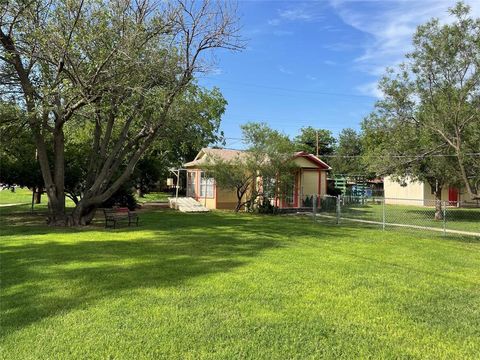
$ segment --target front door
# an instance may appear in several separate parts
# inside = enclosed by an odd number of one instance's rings
[[[448,200],[450,205],[456,206],[458,201],[458,189],[454,188],[449,188]]]

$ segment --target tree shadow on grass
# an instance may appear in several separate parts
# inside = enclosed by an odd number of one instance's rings
[[[271,240],[253,241],[232,240],[230,237],[218,235],[206,242],[196,236],[180,236],[173,241],[156,239],[154,235],[147,239],[82,241],[71,243],[48,242],[18,246],[2,251],[2,293],[0,297],[2,312],[2,333],[5,335],[40,320],[110,296],[120,296],[123,292],[138,288],[177,287],[192,278],[229,271],[248,262],[249,258],[268,248],[280,245]]]
[[[143,228],[127,228],[111,231],[96,228],[94,232],[87,231],[77,235],[72,229],[53,229],[46,227],[34,227],[32,235],[47,234],[48,238],[32,239],[4,238],[1,255],[2,265],[2,293],[0,297],[2,316],[2,335],[4,336],[47,318],[140,288],[166,288],[180,286],[191,279],[208,275],[227,272],[246,264],[266,250],[288,246],[288,240],[306,235],[304,225],[308,224],[319,237],[332,238],[339,233],[334,229],[324,228],[296,220],[282,221],[273,217],[231,215],[218,213],[190,215],[169,212],[167,217],[161,212],[145,214]]]

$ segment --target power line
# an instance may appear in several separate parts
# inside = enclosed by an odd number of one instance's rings
[[[451,154],[431,154],[427,155],[380,155],[370,156],[373,158],[417,158],[419,159],[429,157],[457,157],[457,155]],[[332,157],[341,158],[360,158],[367,157],[367,155],[344,155],[326,154],[322,154],[318,156],[321,157],[325,157],[323,158],[329,157],[334,158]],[[480,158],[480,153],[465,153],[467,154],[463,154],[463,156],[479,156]]]

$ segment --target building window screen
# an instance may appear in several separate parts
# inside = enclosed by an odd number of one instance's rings
[[[214,179],[205,177],[205,175],[202,175],[201,179],[200,188],[200,195],[201,197],[205,197],[205,192],[207,198],[213,198],[214,196]]]
[[[196,197],[196,193],[195,178],[196,173],[194,172],[188,172],[187,175],[187,196],[194,197]]]

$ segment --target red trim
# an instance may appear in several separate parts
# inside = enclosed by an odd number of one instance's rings
[[[327,193],[328,188],[327,179],[327,175],[325,172],[324,183],[324,189],[326,195]]]
[[[300,157],[306,158],[307,159],[315,164],[321,168],[327,170],[331,169],[331,167],[327,164],[314,155],[313,154],[309,154],[303,151],[299,152],[298,152],[294,155],[294,159]]]
[[[298,207],[298,189],[299,177],[299,173],[298,171],[295,175],[294,193],[293,205],[294,207]]]

